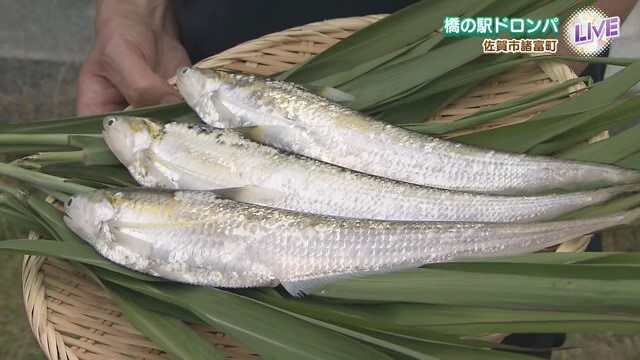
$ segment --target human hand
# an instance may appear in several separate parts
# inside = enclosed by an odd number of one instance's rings
[[[76,112],[79,116],[121,110],[129,104],[137,107],[163,103],[177,102],[180,98],[175,90],[165,80],[174,75],[179,67],[191,65],[188,56],[180,43],[176,26],[169,0],[138,0],[134,1],[98,0],[96,6],[95,30],[96,36],[94,45],[80,71],[77,90]]]

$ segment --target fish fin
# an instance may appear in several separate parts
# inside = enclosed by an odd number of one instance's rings
[[[288,151],[293,151],[288,143],[282,141],[281,139],[287,139],[291,142],[291,139],[299,139],[298,143],[309,143],[311,140],[306,140],[308,136],[304,130],[298,126],[272,125],[258,125],[254,126],[234,128],[233,130],[239,133],[244,137],[248,139],[262,144],[266,144],[272,146]]]
[[[140,176],[136,179],[140,185],[147,187],[166,187],[175,189],[179,188],[175,178],[175,173],[170,168],[166,166],[165,161],[159,157],[148,148],[141,153],[140,162],[140,169],[144,169],[146,171],[140,171]]]
[[[167,280],[180,281],[184,281],[177,276],[175,269],[169,269],[165,267],[167,266],[157,262],[149,262],[147,270],[153,275]]]
[[[351,102],[355,100],[355,97],[351,94],[338,89],[333,87],[323,86],[311,84],[307,84],[303,86],[310,91],[318,95],[326,98],[333,101],[338,102]]]
[[[234,127],[240,125],[238,124],[243,124],[243,121],[229,110],[222,102],[219,98],[219,93],[215,92],[210,95],[212,103],[218,115],[218,122],[224,125],[223,127],[228,128]]]
[[[260,126],[248,126],[246,127],[239,127],[233,128],[233,132],[234,131],[238,133],[244,137],[251,140],[259,142],[259,140],[261,136],[262,127]]]
[[[212,190],[213,192],[223,198],[239,202],[248,203],[255,203],[263,205],[267,205],[275,203],[286,195],[282,192],[277,190],[254,186],[244,186],[240,187],[236,187]]]
[[[340,280],[348,279],[353,278],[356,274],[336,274],[338,275],[322,276],[324,277],[306,279],[296,280],[280,280],[280,284],[283,286],[288,293],[295,297],[301,297],[307,294],[312,290],[320,286],[324,285]]]
[[[145,257],[149,257],[152,251],[151,243],[127,231],[122,230],[116,226],[110,226],[109,229],[111,233],[113,241],[119,245],[131,250],[135,254]]]

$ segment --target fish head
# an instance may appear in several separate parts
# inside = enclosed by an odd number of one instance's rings
[[[250,74],[233,73],[214,69],[203,69],[195,67],[183,67],[177,71],[177,87],[187,104],[196,111],[203,121],[212,126],[219,127],[238,127],[234,113],[228,108],[229,102],[234,103],[248,104],[253,103],[253,96],[266,86],[264,79]]]
[[[220,71],[216,71],[208,69],[202,69],[195,67],[183,67],[177,70],[177,79],[176,84],[180,93],[186,102],[192,107],[199,105],[205,97],[213,92],[218,91],[223,84],[219,79],[219,75]]]
[[[128,167],[138,161],[141,153],[151,147],[155,139],[159,138],[163,132],[163,125],[150,119],[141,117],[129,116],[106,116],[103,121],[103,134],[105,141],[113,153],[120,161],[124,165]]]
[[[116,216],[114,208],[109,200],[102,191],[98,190],[72,196],[65,202],[64,207],[65,215],[63,219],[66,225],[76,234],[94,247],[103,247],[109,239],[105,224]]]

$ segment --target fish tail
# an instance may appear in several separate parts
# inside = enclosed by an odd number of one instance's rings
[[[621,194],[628,193],[640,192],[640,184],[630,184],[628,185],[621,185],[605,188],[604,188],[600,190],[601,194],[606,194],[610,196],[613,196]]]
[[[629,169],[624,169],[621,171],[623,171],[620,175],[623,184],[640,184],[640,171]]]

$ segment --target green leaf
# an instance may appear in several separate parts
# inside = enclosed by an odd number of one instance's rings
[[[443,17],[459,14],[474,6],[478,2],[469,0],[457,1],[437,0],[433,1],[421,1],[377,22],[337,43],[329,49],[316,56],[295,71],[287,74],[286,80],[301,83],[311,83],[336,73],[344,72],[369,60],[381,57],[403,47],[411,44],[432,33],[441,26]]]
[[[74,117],[51,120],[45,120],[26,122],[20,122],[0,125],[0,133],[25,134],[56,134],[60,133],[77,134],[99,134],[102,130],[102,121],[106,115],[127,115],[147,117],[152,117],[162,121],[177,120],[193,120],[198,118],[195,114],[184,102],[179,104],[163,105],[154,106],[96,115],[79,117]]]
[[[49,229],[51,229],[51,233],[59,240],[78,244],[86,245],[87,244],[67,227],[63,220],[63,213],[57,209],[51,204],[38,197],[32,195],[28,195],[26,201],[37,214],[46,222]]]
[[[584,77],[569,80],[549,87],[534,93],[498,104],[457,121],[448,123],[399,124],[400,126],[410,130],[425,133],[441,134],[472,127],[487,123],[549,102],[567,97],[570,93],[564,92],[557,95],[558,91],[586,80],[588,78]]]
[[[15,210],[8,206],[2,205],[0,203],[0,228],[9,224],[23,230],[28,230],[35,231],[39,233],[46,234],[47,230],[43,227],[36,221],[32,218],[25,215]],[[0,232],[0,235],[5,235],[4,232]],[[6,239],[0,239],[1,241]]]
[[[349,105],[357,110],[367,108],[382,102],[392,96],[423,85],[444,74],[475,59],[483,54],[482,47],[482,37],[470,37],[461,39],[434,49],[423,56],[415,57],[391,66],[368,73],[341,86],[340,89],[355,96],[355,101]],[[555,1],[549,4],[542,6],[528,15],[532,17],[552,15],[564,10],[569,1]],[[493,16],[509,15],[522,7],[523,2],[512,2],[508,3],[501,2],[499,6],[490,7]]]
[[[137,186],[136,182],[129,173],[123,166],[85,166],[74,164],[52,164],[41,167],[41,172],[59,177],[63,177],[73,181],[86,180],[102,184],[106,186],[117,186],[121,187],[132,186]]]
[[[68,140],[69,136],[66,134],[0,134],[0,145],[7,146],[41,145],[58,146],[66,147],[70,145]]]
[[[595,117],[587,123],[574,128],[569,132],[560,135],[537,145],[527,152],[534,155],[549,155],[566,149],[574,145],[583,143],[592,137],[597,135],[603,132],[633,120],[637,119],[637,110],[640,109],[640,96],[636,96],[617,103],[614,108]]]
[[[617,162],[616,165],[632,169],[640,170],[640,153],[636,153],[636,154],[631,155]]]
[[[344,300],[399,302],[520,309],[562,310],[569,311],[620,311],[634,313],[640,312],[640,306],[635,300],[640,294],[640,280],[627,274],[619,276],[620,269],[613,274],[601,274],[595,279],[587,278],[583,275],[569,276],[564,274],[572,265],[564,265],[558,273],[537,275],[443,270],[435,269],[420,269],[333,283],[312,291],[313,295]],[[596,273],[608,271],[598,267]],[[465,264],[465,271],[470,268],[471,264]],[[538,269],[535,264],[527,264],[532,268]],[[589,269],[583,266],[584,272]]]
[[[611,103],[640,81],[640,61],[636,61],[607,79],[607,81],[598,82],[586,93],[579,96],[575,97],[568,101],[545,111],[532,119],[532,121],[548,118],[561,115],[568,115],[592,110]]]
[[[434,32],[429,34],[425,34],[423,39],[393,51],[368,59],[362,59],[358,64],[343,71],[335,72],[315,81],[314,84],[326,86],[337,87],[360,76],[377,68],[382,69],[385,67],[394,65],[412,58],[422,56],[446,39],[442,33]],[[484,9],[489,5],[494,3],[494,0],[485,0],[487,1],[474,2],[476,6],[470,7],[466,6],[466,10],[461,15],[461,17],[470,17],[478,14],[478,12]],[[453,6],[462,5],[458,2],[454,3],[450,2],[441,4],[444,6]],[[378,47],[366,50],[369,51],[377,51]],[[429,5],[434,6],[433,1]],[[408,25],[405,21],[402,25]],[[285,74],[280,78],[286,78]],[[431,15],[435,15],[432,11]],[[422,27],[421,31],[425,31]],[[369,31],[370,29],[362,31]],[[290,72],[297,71],[297,69]]]
[[[0,175],[4,175],[31,184],[56,191],[71,193],[78,193],[93,190],[93,188],[69,182],[65,179],[28,170],[16,166],[0,163]]]
[[[409,129],[409,130],[421,132],[427,118],[441,110],[449,104],[463,96],[475,87],[479,83],[473,82],[468,85],[439,93],[412,103],[405,104],[385,110],[380,114],[375,117],[382,121]],[[408,125],[406,123],[414,123]]]
[[[199,287],[177,284],[158,284],[144,283],[96,269],[97,276],[105,280],[110,281],[130,289],[179,306],[189,310],[203,321],[231,336],[264,357],[283,359],[390,359],[389,357],[355,340],[317,326],[265,306],[245,297],[214,288]]]
[[[481,349],[436,342],[425,341],[421,339],[374,331],[366,331],[371,335],[395,344],[404,348],[412,349],[413,351],[419,353],[430,354],[439,359],[464,360],[468,359],[489,360],[508,360],[512,359],[517,360],[532,360],[537,358],[531,356],[514,353],[500,351],[496,351],[488,349]]]
[[[50,240],[37,240],[19,239],[17,240],[6,240],[0,241],[0,250],[11,251],[26,254],[57,257],[63,259],[94,266],[108,270],[112,272],[128,276],[129,278],[147,281],[163,281],[161,279],[127,269],[108,261],[103,258],[89,246],[75,243]]]
[[[604,81],[596,84],[587,92],[540,114],[526,122],[457,137],[454,139],[463,143],[488,147],[499,150],[517,152],[525,152],[536,145],[587,123],[593,119],[615,108],[615,104],[611,104],[615,99],[640,80],[640,62],[636,62]]]
[[[536,57],[518,58],[512,58],[512,55],[507,55],[503,57],[482,57],[472,63],[464,65],[456,69],[444,74],[416,90],[409,93],[404,93],[399,96],[393,97],[388,99],[384,102],[373,107],[371,110],[390,110],[396,108],[401,108],[405,105],[425,102],[427,98],[440,93],[450,91],[469,86],[471,84],[476,84],[492,76],[499,74],[516,66],[522,63],[536,61]]]
[[[105,142],[102,136],[86,135],[72,135],[70,138],[70,143],[75,146],[82,148],[84,157],[83,155],[82,163],[86,165],[119,165],[120,163],[118,159],[113,154]]]
[[[144,309],[133,302],[129,300],[138,295],[131,291],[113,284],[106,285],[106,287],[109,293],[129,321],[140,331],[161,348],[175,359],[183,359],[187,360],[194,359],[226,359],[223,353],[217,350],[183,322],[175,318]]]
[[[632,128],[603,140],[590,144],[586,144],[558,153],[557,156],[566,159],[589,161],[613,164],[617,162],[639,151],[640,151],[640,126],[634,126]]]

